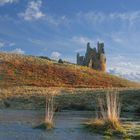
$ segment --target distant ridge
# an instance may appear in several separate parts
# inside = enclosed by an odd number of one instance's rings
[[[62,64],[51,60],[47,57],[37,57],[21,55],[4,53],[0,53],[0,87],[13,86],[27,86],[48,87],[64,87],[85,88],[100,88],[117,87],[121,88],[122,87],[140,87],[140,84],[109,74],[91,69],[90,68],[76,65],[63,62],[65,63]],[[46,59],[43,58],[48,58]]]

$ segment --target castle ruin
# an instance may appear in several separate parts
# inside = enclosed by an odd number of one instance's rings
[[[87,48],[85,56],[80,56],[79,52],[78,54],[77,52],[77,64],[82,66],[86,66],[99,71],[106,72],[106,58],[104,48],[104,43],[99,43],[98,41],[97,46],[97,50],[96,48],[92,48],[90,47],[90,43],[87,43]]]

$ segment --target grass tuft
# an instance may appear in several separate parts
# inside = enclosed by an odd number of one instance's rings
[[[48,130],[52,130],[54,128],[54,124],[51,122],[46,122],[42,123],[39,125],[33,128],[37,129]]]
[[[126,136],[126,132],[124,128],[122,126],[120,120],[120,109],[121,111],[120,103],[119,94],[117,90],[110,90],[104,95],[105,94],[101,95],[101,94],[98,96],[96,106],[97,104],[96,111],[96,118],[98,119],[93,119],[84,124],[87,125],[85,126],[94,132],[100,133],[106,136],[112,137],[113,136],[122,137]]]
[[[124,128],[122,127],[121,127],[120,123],[118,124],[114,127],[114,124],[113,126],[112,122],[107,121],[107,122],[103,120],[99,119],[92,119],[84,123],[85,126],[89,131],[101,134],[108,137],[117,136],[124,137],[126,134],[126,132]]]

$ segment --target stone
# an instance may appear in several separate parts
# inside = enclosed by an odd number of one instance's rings
[[[99,43],[98,41],[97,46],[97,50],[96,48],[92,48],[91,49],[90,44],[88,41],[87,45],[87,49],[85,55],[86,56],[80,56],[79,52],[78,54],[77,52],[77,64],[82,66],[86,66],[99,71],[106,72],[106,58],[104,48],[104,43]]]

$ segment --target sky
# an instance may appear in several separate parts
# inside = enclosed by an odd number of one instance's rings
[[[91,47],[97,47],[97,41],[104,42],[105,46],[105,50],[107,59],[107,71],[114,74],[119,75],[126,78],[140,82],[140,14],[140,0],[0,0],[0,51],[29,55],[46,56],[55,59],[63,58],[61,59],[75,63],[76,61],[76,53],[78,52],[84,56],[86,50],[86,46],[87,42],[91,42]]]

